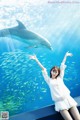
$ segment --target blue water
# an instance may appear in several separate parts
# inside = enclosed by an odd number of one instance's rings
[[[73,97],[80,96],[80,91],[79,93],[80,87],[80,51],[80,15],[79,17],[80,11],[80,5],[78,4],[49,4],[47,0],[43,0],[43,2],[37,1],[38,0],[27,2],[29,1],[25,0],[21,3],[21,0],[18,2],[20,3],[12,3],[8,4],[4,2],[5,3],[0,6],[0,10],[2,14],[0,16],[1,21],[0,24],[0,29],[2,29],[12,27],[17,25],[16,19],[17,19],[23,22],[26,28],[33,31],[38,33],[47,38],[52,45],[53,49],[53,51],[52,51],[47,48],[41,47],[41,46],[37,48],[26,48],[25,44],[24,44],[20,42],[16,40],[18,39],[11,37],[13,36],[7,37],[0,37],[0,111],[6,111],[6,110],[10,112],[10,116],[13,115],[38,109],[49,105],[54,104],[54,103],[51,98],[49,88],[45,81],[44,80],[42,75],[41,70],[35,61],[31,60],[29,60],[28,55],[31,54],[36,54],[38,58],[41,62],[47,69],[49,75],[49,73],[50,69],[55,65],[60,66],[61,61],[62,61],[66,51],[69,51],[73,53],[73,57],[68,58],[66,62],[67,67],[65,71],[64,81],[67,86],[70,90]]]

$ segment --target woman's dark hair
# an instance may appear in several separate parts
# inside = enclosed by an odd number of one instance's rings
[[[56,79],[60,74],[60,68],[56,66],[55,66],[51,68],[50,73],[50,78],[52,78],[52,76],[51,71],[57,69],[58,71],[58,76],[57,74]]]

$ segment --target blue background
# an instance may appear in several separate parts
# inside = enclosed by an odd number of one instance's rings
[[[26,48],[26,44],[20,43],[22,42],[17,41],[16,37],[13,38],[11,35],[9,37],[5,37],[5,33],[4,32],[4,37],[0,37],[0,111],[9,111],[11,116],[12,115],[19,114],[19,113],[26,112],[41,108],[49,105],[54,104],[54,103],[51,98],[49,88],[44,79],[42,75],[41,70],[35,61],[31,60],[29,60],[28,55],[31,54],[31,55],[35,53],[43,65],[47,68],[48,74],[49,74],[50,69],[55,65],[60,66],[61,63],[66,52],[69,51],[73,54],[73,57],[68,58],[66,63],[67,67],[65,71],[64,81],[67,86],[70,90],[73,97],[80,96],[80,91],[79,93],[80,87],[80,14],[80,4],[66,4],[50,3],[46,0],[41,1],[37,0],[31,1],[24,0],[23,3],[21,0],[12,2],[9,0],[10,4],[6,2],[0,2],[1,5],[0,8],[1,13],[0,18],[0,29],[9,28],[14,27],[12,26],[17,26],[17,22],[16,19],[20,20],[25,26],[27,30],[28,29],[38,33],[48,39],[51,44],[53,48],[53,51],[50,50],[41,46],[37,48],[31,47],[33,48]],[[35,41],[34,39],[33,42]]]

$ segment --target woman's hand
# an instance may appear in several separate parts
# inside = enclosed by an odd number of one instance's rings
[[[66,56],[73,56],[73,54],[68,51],[67,53],[66,51]]]
[[[36,56],[37,55],[29,55],[29,58],[35,60],[38,64],[43,71],[44,69],[44,67],[40,62]]]
[[[35,60],[37,59],[36,55],[29,55],[29,58]]]

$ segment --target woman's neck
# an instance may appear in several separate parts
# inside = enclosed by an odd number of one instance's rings
[[[58,78],[52,77],[53,81],[54,80]]]

